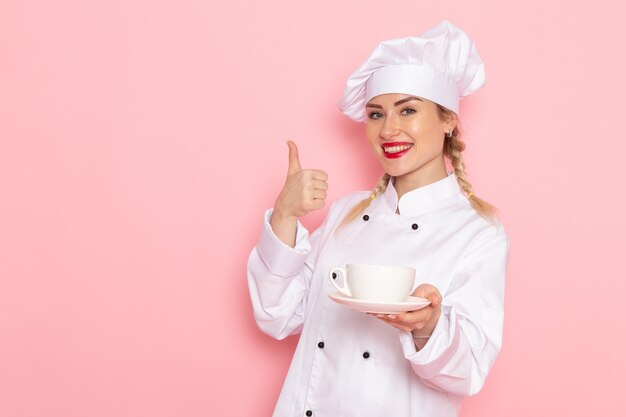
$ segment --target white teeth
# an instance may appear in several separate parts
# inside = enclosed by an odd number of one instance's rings
[[[409,149],[414,145],[411,144],[409,145],[401,145],[389,147],[385,147],[383,146],[384,151],[387,153],[396,153]]]

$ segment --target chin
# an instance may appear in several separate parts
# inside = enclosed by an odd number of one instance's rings
[[[405,168],[397,166],[390,166],[387,164],[381,164],[384,172],[389,175],[393,177],[398,177],[403,175],[409,172],[409,170]]]

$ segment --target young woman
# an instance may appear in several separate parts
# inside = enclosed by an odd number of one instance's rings
[[[509,243],[502,225],[496,220],[493,207],[474,194],[464,171],[458,120],[458,101],[484,85],[484,67],[471,39],[458,28],[446,21],[419,36],[382,42],[349,79],[340,107],[351,119],[365,122],[365,135],[385,174],[372,191],[353,193],[333,204],[322,226],[309,236],[297,218],[324,205],[328,176],[320,170],[302,170],[294,143],[289,142],[289,167],[287,179],[273,209],[266,212],[263,232],[248,261],[248,281],[255,319],[262,331],[278,339],[297,333],[302,333],[275,411],[276,417],[309,416],[394,416],[458,416],[461,398],[479,392],[500,349],[503,317],[504,280]],[[331,267],[355,263],[411,266],[417,270],[417,280],[413,295],[431,300],[427,308],[395,314],[366,314],[336,303],[328,297],[336,290],[326,278]],[[448,174],[446,158],[453,170]]]

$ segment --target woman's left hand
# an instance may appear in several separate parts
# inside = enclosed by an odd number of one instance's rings
[[[432,333],[439,319],[441,312],[441,304],[442,298],[437,288],[429,284],[420,284],[411,295],[418,297],[429,299],[431,304],[419,310],[396,314],[371,314],[379,319],[402,331],[412,332],[416,336],[430,336]]]

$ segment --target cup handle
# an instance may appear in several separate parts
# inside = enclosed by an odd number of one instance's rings
[[[341,267],[335,267],[330,270],[329,275],[329,279],[331,283],[338,291],[347,296],[352,298],[352,295],[348,286],[346,277],[347,277],[346,269]],[[342,286],[339,286],[336,281],[339,274],[342,278]]]

